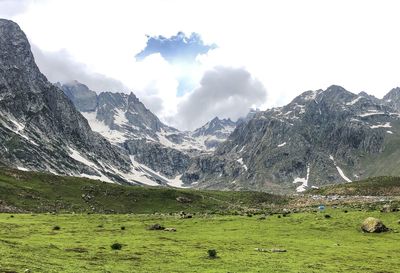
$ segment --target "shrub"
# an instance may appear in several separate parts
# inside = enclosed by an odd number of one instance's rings
[[[121,226],[121,230],[125,230],[125,226]]]
[[[327,214],[326,214],[323,216],[327,219],[331,218],[331,216]]]
[[[211,258],[216,258],[217,256],[217,251],[214,249],[209,249],[208,252],[208,257]]]
[[[111,245],[111,249],[116,250],[121,250],[122,248],[122,244],[118,243],[115,243]]]
[[[54,225],[53,230],[60,230],[61,229],[60,226],[55,226]]]

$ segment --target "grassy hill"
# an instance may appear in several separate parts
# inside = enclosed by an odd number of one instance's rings
[[[205,191],[159,187],[126,186],[113,184],[82,178],[58,176],[46,173],[28,172],[4,168],[0,168],[0,211],[23,212],[84,212],[107,213],[152,213],[156,212],[165,213],[182,211],[195,212],[225,212],[242,211],[254,208],[265,208],[287,203],[286,197],[259,192],[237,192]]]
[[[381,176],[383,177],[377,177],[369,178],[364,180],[348,183],[328,186],[318,189],[313,189],[306,192],[311,194],[330,195],[345,195],[376,196],[400,196],[400,177]]]

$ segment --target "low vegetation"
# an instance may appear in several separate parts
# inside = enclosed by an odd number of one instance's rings
[[[61,212],[90,213],[167,213],[183,211],[209,213],[237,213],[254,209],[266,209],[288,203],[288,198],[286,197],[259,192],[236,192],[204,191],[158,187],[147,187],[118,185],[82,178],[57,176],[50,174],[22,171],[0,168],[0,212]],[[185,218],[190,218],[192,214],[186,214]]]
[[[300,272],[348,273],[357,272],[375,272],[396,273],[400,267],[400,261],[396,253],[400,253],[400,226],[397,222],[400,218],[400,212],[359,211],[350,209],[347,214],[341,209],[328,208],[325,213],[315,212],[292,213],[280,218],[271,215],[260,221],[257,217],[209,215],[196,215],[191,219],[183,219],[178,216],[112,214],[18,214],[12,219],[9,214],[0,214],[0,272],[23,272],[28,269],[32,272],[47,272],[51,273],[70,272],[180,272],[184,273],[197,272],[279,272],[283,273]],[[360,226],[367,217],[377,217],[391,230],[383,233],[363,233]],[[147,230],[154,222],[166,227],[175,227],[177,232],[167,232],[163,230]],[[55,223],[63,228],[56,232],[51,230]],[[121,225],[126,227],[125,231],[120,230]],[[326,213],[333,217],[325,219]]]
[[[352,196],[356,195],[363,196],[400,196],[400,177],[382,176],[384,177],[376,177],[370,178],[363,180],[350,183],[339,184],[325,187],[318,189],[312,189],[308,191],[309,194],[332,195],[348,195]]]
[[[161,272],[283,272],[287,273],[294,272],[376,272],[395,273],[400,266],[400,261],[394,253],[400,253],[400,205],[398,198],[399,179],[390,177],[373,178],[368,180],[312,190],[296,197],[281,196],[255,192],[232,192],[202,191],[182,189],[123,186],[85,179],[19,171],[0,168],[0,224],[0,272]],[[351,198],[357,195],[375,195],[374,198]],[[341,196],[332,198],[332,194]]]

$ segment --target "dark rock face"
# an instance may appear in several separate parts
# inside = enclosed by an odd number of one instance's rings
[[[114,147],[97,133],[92,132],[85,118],[77,111],[72,103],[59,88],[49,82],[40,72],[36,65],[26,36],[14,22],[6,20],[0,20],[0,113],[0,161],[7,166],[25,168],[32,170],[49,171],[61,174],[74,175],[86,174],[96,176],[106,175],[111,180],[119,182],[128,182],[122,177],[111,172],[103,166],[108,165],[122,173],[131,171],[131,164],[129,158],[121,149]]]
[[[151,169],[164,175],[170,178],[176,177],[178,175],[183,173],[188,167],[191,159],[188,155],[178,150],[169,148],[161,145],[161,144],[153,142],[149,142],[144,139],[138,140],[129,140],[125,142],[125,146],[131,155],[134,155],[135,160],[145,165]]]

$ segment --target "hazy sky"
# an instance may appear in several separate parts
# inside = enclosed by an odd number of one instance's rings
[[[248,107],[259,107],[263,108],[285,104],[302,91],[325,88],[332,84],[340,85],[355,93],[362,91],[381,97],[392,88],[400,85],[400,42],[398,14],[400,6],[400,1],[337,0],[331,1],[312,0],[273,1],[259,0],[228,1],[152,0],[141,1],[121,0],[0,0],[0,17],[11,19],[19,23],[33,45],[34,53],[40,68],[53,81],[66,81],[75,78],[87,84],[96,91],[134,91],[149,108],[170,124],[186,129],[196,127],[202,122],[215,116],[236,118],[246,112]],[[197,106],[201,102],[204,107]]]

